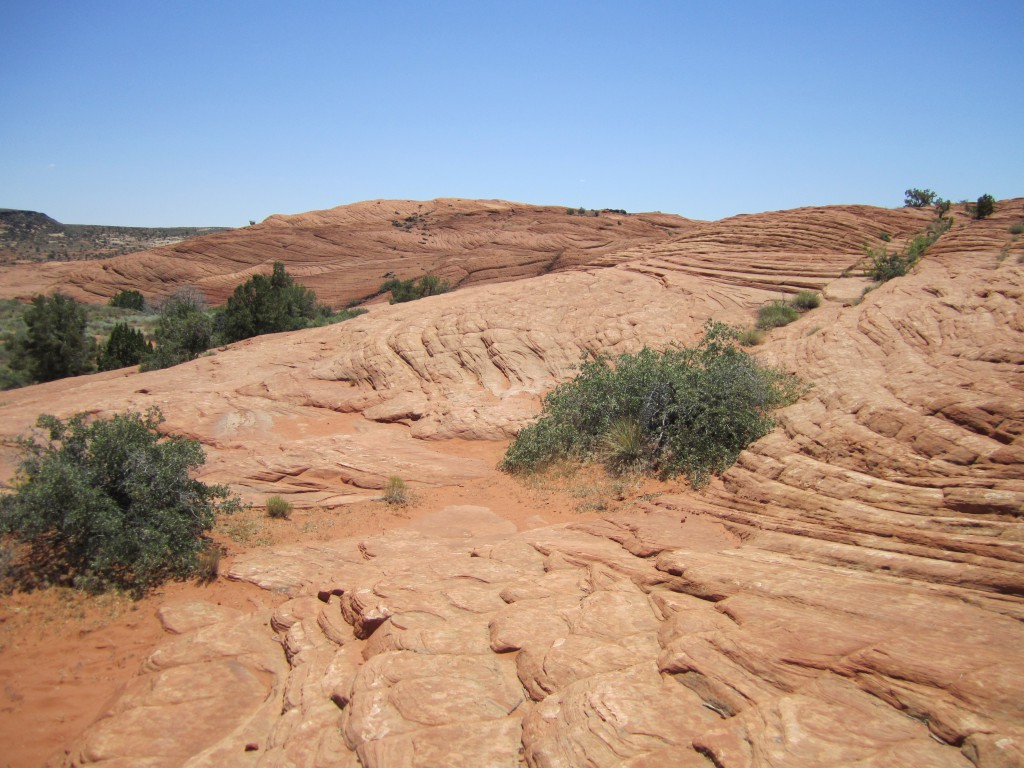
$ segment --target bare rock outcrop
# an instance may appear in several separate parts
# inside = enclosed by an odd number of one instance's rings
[[[999,600],[984,593],[949,594],[913,580],[801,560],[738,539],[703,514],[693,550],[670,540],[658,556],[634,554],[624,544],[638,531],[652,544],[682,523],[668,502],[595,524],[494,534],[488,509],[451,511],[466,525],[479,521],[479,535],[446,537],[443,514],[432,534],[403,529],[379,536],[255,554],[240,559],[229,575],[292,594],[262,629],[230,619],[182,637],[152,657],[144,695],[127,697],[83,738],[87,746],[106,733],[132,733],[140,713],[166,698],[160,673],[171,665],[185,674],[209,674],[187,664],[218,664],[213,649],[237,659],[239,627],[279,642],[288,669],[274,668],[275,686],[236,700],[219,722],[256,723],[269,697],[279,708],[259,736],[239,727],[188,765],[203,765],[209,753],[228,764],[286,765],[705,766],[933,765],[958,767],[1015,765],[1024,753],[1024,719],[1019,692],[1024,673],[1024,625],[1003,614]],[[199,687],[175,701],[178,707],[208,694]],[[242,740],[261,747],[248,763]],[[153,766],[176,764],[149,751]],[[78,751],[86,763],[102,753]]]
[[[903,242],[926,225],[932,212],[845,207],[781,212],[687,226],[666,240],[636,244],[570,271],[459,291],[403,306],[383,307],[340,326],[252,340],[174,370],[141,375],[119,372],[5,394],[3,434],[19,432],[39,410],[106,410],[162,404],[172,430],[203,439],[211,456],[209,475],[255,493],[284,488],[322,504],[355,497],[401,465],[403,475],[427,485],[447,476],[469,484],[494,470],[443,454],[426,438],[506,436],[535,414],[542,393],[568,376],[581,355],[693,341],[707,317],[748,324],[762,301],[808,287],[824,293],[824,305],[770,336],[755,354],[798,374],[812,386],[805,398],[779,415],[779,429],[753,445],[706,492],[658,496],[600,521],[514,532],[486,509],[460,506],[434,522],[375,536],[260,551],[236,560],[230,576],[289,595],[272,617],[168,618],[185,632],[154,655],[136,693],[117,703],[77,746],[82,762],[104,759],[183,765],[182,744],[145,746],[140,711],[190,698],[173,680],[241,656],[240,691],[220,727],[203,734],[192,764],[320,765],[741,766],[1011,766],[1024,764],[1024,420],[1024,275],[1022,242],[1010,233],[1021,201],[1009,201],[989,221],[957,220],[912,272],[860,297],[855,276],[864,243]]]
[[[319,300],[336,307],[374,295],[387,275],[409,280],[431,272],[458,287],[514,280],[615,260],[620,252],[639,243],[661,241],[694,224],[683,217],[656,213],[626,215],[608,210],[597,215],[568,215],[566,208],[535,206],[498,200],[437,199],[432,201],[376,200],[294,215],[274,215],[255,225],[101,261],[0,268],[2,298],[25,298],[59,289],[79,300],[104,301],[119,290],[133,289],[158,299],[185,285],[198,287],[214,305],[222,302],[254,272],[269,272],[272,263],[280,260],[298,281],[317,292]]]
[[[922,213],[857,207],[787,212],[676,228],[671,245],[631,244],[604,260],[614,266],[588,266],[535,278],[471,288],[402,305],[375,307],[369,314],[335,326],[248,340],[175,369],[144,374],[115,372],[43,385],[5,395],[1,432],[9,437],[30,427],[38,413],[105,412],[158,405],[166,412],[169,429],[203,440],[210,458],[208,478],[230,483],[251,496],[283,491],[301,503],[334,505],[366,497],[365,489],[380,488],[388,474],[399,474],[415,483],[479,476],[482,467],[446,460],[416,438],[507,438],[535,416],[540,396],[568,376],[586,354],[633,352],[642,347],[693,342],[707,318],[749,324],[761,302],[810,285],[824,290],[858,259],[863,238],[874,237],[883,225],[898,233],[920,226]],[[703,268],[735,229],[737,240],[717,261],[724,271]],[[785,233],[806,219],[798,239],[786,240]],[[10,469],[12,454],[0,450],[0,462]],[[386,429],[386,423],[401,423],[410,429]]]

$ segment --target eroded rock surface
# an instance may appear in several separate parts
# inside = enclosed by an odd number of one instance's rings
[[[293,215],[275,215],[258,224],[103,261],[0,268],[0,297],[27,299],[37,293],[59,289],[79,300],[102,302],[122,289],[133,289],[157,300],[183,286],[197,286],[214,305],[224,302],[234,289],[258,270],[268,274],[273,261],[281,261],[298,281],[316,291],[320,301],[339,307],[374,294],[388,276],[411,280],[431,272],[458,287],[514,280],[601,263],[614,263],[623,251],[638,244],[665,240],[699,222],[661,213],[623,214],[607,211],[585,216],[569,215],[564,207],[536,206],[499,200],[450,199],[426,201],[375,200]]]
[[[565,271],[512,282],[479,286],[402,305],[376,305],[369,314],[335,326],[247,340],[183,366],[144,374],[128,370],[55,382],[6,394],[0,406],[0,436],[9,438],[29,427],[41,411],[66,416],[80,410],[100,414],[159,405],[168,417],[168,429],[201,439],[211,460],[205,478],[230,483],[250,499],[280,492],[303,504],[335,505],[367,497],[365,489],[379,489],[388,476],[396,473],[415,484],[478,477],[482,467],[448,461],[414,438],[502,439],[512,435],[535,416],[542,395],[570,375],[586,354],[634,352],[643,347],[693,343],[708,318],[750,325],[760,304],[787,292],[851,281],[842,274],[862,258],[862,246],[885,230],[900,237],[923,227],[927,213],[839,206],[668,227],[658,223],[658,242],[625,238],[604,252]],[[9,448],[0,449],[0,470],[10,471],[14,457]],[[410,429],[384,429],[387,423],[401,423]],[[101,269],[105,261],[80,266]]]
[[[293,595],[270,618],[228,619],[184,635],[154,654],[138,686],[86,735],[78,754],[84,764],[111,755],[94,746],[121,733],[134,746],[144,711],[172,712],[191,706],[232,734],[204,747],[190,765],[209,765],[210,754],[225,765],[500,766],[636,766],[1015,765],[1023,755],[1024,625],[1004,613],[1002,600],[982,591],[952,593],[906,578],[809,561],[760,547],[756,537],[742,542],[704,513],[696,549],[670,539],[683,523],[673,498],[600,523],[559,526],[518,533],[494,532],[490,511],[478,508],[479,534],[428,534],[410,530],[249,555],[237,562],[229,575]],[[246,664],[230,707],[214,714],[207,685],[185,685],[194,675],[221,687],[219,672],[227,662]],[[173,745],[147,746],[138,735],[138,752],[159,765],[181,764]],[[248,649],[274,642],[277,663]],[[246,672],[254,666],[271,677],[261,688]],[[472,511],[462,508],[451,512],[472,529]],[[658,555],[649,554],[663,534],[670,538]],[[647,551],[637,555],[626,547],[642,539]],[[242,742],[260,744],[259,752],[246,753]]]
[[[104,375],[5,394],[3,432],[18,432],[41,410],[112,410],[160,403],[173,430],[203,439],[211,456],[210,476],[258,493],[282,489],[319,501],[356,497],[394,473],[427,485],[449,477],[469,484],[494,470],[441,454],[422,438],[506,436],[535,415],[541,393],[567,377],[583,352],[616,352],[695,339],[705,318],[750,323],[760,302],[803,288],[820,289],[827,301],[792,325],[772,332],[756,354],[800,375],[812,386],[806,397],[780,415],[780,428],[745,451],[735,466],[703,492],[661,496],[601,521],[513,532],[485,509],[460,506],[447,521],[370,537],[277,548],[238,559],[230,575],[290,597],[271,617],[227,618],[188,629],[155,656],[139,687],[82,738],[80,761],[125,759],[125,764],[217,764],[413,766],[423,765],[1012,766],[1024,764],[1024,373],[1024,241],[1009,234],[1021,201],[1003,201],[990,221],[958,220],[911,273],[858,298],[856,269],[863,248],[889,233],[896,247],[927,224],[932,212],[859,208],[806,209],[686,226],[667,240],[632,245],[577,269],[512,283],[482,285],[404,306],[384,307],[340,326],[254,340],[165,373]],[[183,742],[143,732],[141,710],[190,702],[182,677],[227,660],[239,665],[239,690],[218,731],[206,713],[190,763]]]

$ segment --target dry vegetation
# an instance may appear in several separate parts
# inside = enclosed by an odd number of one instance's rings
[[[156,228],[63,224],[44,214],[30,211],[0,209],[0,263],[85,260],[106,258],[145,250],[163,245],[170,245],[198,236],[224,231],[231,228],[217,227],[190,227]]]

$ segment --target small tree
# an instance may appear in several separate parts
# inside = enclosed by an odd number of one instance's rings
[[[431,274],[427,274],[420,278],[417,287],[417,291],[420,297],[439,295],[447,292],[451,289],[448,281],[442,280],[436,276]]]
[[[910,207],[921,208],[933,205],[937,197],[937,193],[929,189],[921,189],[913,188],[905,191],[905,196],[904,207]]]
[[[135,310],[140,312],[145,309],[145,299],[141,292],[134,290],[121,290],[110,299],[109,306]]]
[[[205,311],[205,302],[201,294],[195,289],[184,287],[163,302],[154,335],[156,342],[156,349],[143,360],[142,370],[153,370],[165,368],[195,359],[212,345],[212,321]]]
[[[991,216],[994,211],[995,200],[993,196],[989,194],[984,194],[977,199],[974,209],[974,218],[980,220]]]
[[[83,413],[64,421],[49,415],[40,416],[36,425],[44,431],[18,439],[23,455],[13,493],[0,498],[0,531],[11,534],[27,545],[28,552],[19,569],[24,584],[67,583],[94,590],[125,587],[139,594],[169,578],[184,578],[195,571],[198,555],[204,548],[203,534],[212,527],[217,511],[232,512],[240,505],[224,486],[207,486],[189,475],[206,461],[199,442],[181,437],[163,438],[157,429],[164,417],[155,407],[143,415],[130,413],[89,421]]]
[[[87,316],[84,308],[74,300],[58,292],[51,297],[37,295],[22,318],[28,330],[22,335],[16,336],[9,345],[11,368],[25,371],[33,381],[44,382],[91,372],[95,355],[95,343],[86,333]]]
[[[254,275],[243,284],[237,287],[225,306],[223,317],[223,331],[225,340],[232,342],[263,334],[295,330],[306,327],[318,317],[319,309],[314,292],[294,282],[281,262],[274,262],[272,276]]]
[[[99,357],[99,370],[104,371],[112,370],[140,364],[144,357],[153,352],[152,344],[147,342],[141,330],[130,328],[127,323],[122,322],[115,325]]]

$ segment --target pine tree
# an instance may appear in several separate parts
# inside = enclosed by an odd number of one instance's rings
[[[85,309],[70,297],[58,293],[50,297],[37,295],[23,317],[28,330],[13,340],[9,346],[12,368],[23,370],[35,381],[44,382],[92,372],[95,353],[95,343],[86,333],[87,319]]]

